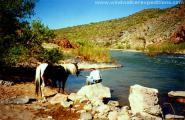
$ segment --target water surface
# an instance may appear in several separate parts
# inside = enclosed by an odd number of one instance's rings
[[[113,98],[120,101],[123,105],[128,105],[128,100],[129,88],[131,85],[138,84],[142,85],[146,87],[150,87],[158,89],[160,94],[166,94],[170,91],[185,90],[185,55],[162,55],[153,57],[147,56],[144,53],[140,52],[117,51],[111,51],[111,55],[113,59],[117,60],[118,62],[124,66],[124,67],[120,68],[104,70],[101,70],[101,71],[103,78],[103,84],[106,86],[110,87],[113,92],[112,93]],[[76,92],[78,90],[85,84],[85,78],[81,77],[77,78],[73,76],[70,76],[68,81],[67,82],[66,88],[67,90]],[[80,74],[84,75],[88,75],[90,71],[84,71]]]

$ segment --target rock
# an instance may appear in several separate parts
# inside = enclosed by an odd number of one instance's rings
[[[170,91],[168,94],[169,97],[185,97],[185,91]]]
[[[97,106],[104,105],[103,101],[101,99],[95,98],[92,100],[91,99],[91,103],[95,106]]]
[[[87,96],[79,95],[75,94],[77,93],[71,93],[68,97],[68,99],[74,101],[74,102],[79,101],[81,103],[86,102],[84,101],[88,101],[89,100],[85,97]]]
[[[76,108],[81,107],[79,106],[81,105],[77,104],[73,106]]]
[[[70,42],[68,39],[64,38],[59,38],[61,39],[58,38],[56,39],[53,41],[51,41],[59,46],[61,46],[63,48],[75,48]]]
[[[140,113],[142,119],[145,120],[162,120],[162,118],[161,117],[152,115],[145,112],[141,112],[143,113]]]
[[[76,101],[78,98],[77,94],[75,93],[71,93],[68,97],[68,99],[73,100],[71,101]]]
[[[86,110],[80,110],[78,111],[76,112],[78,113],[86,113]]]
[[[131,117],[131,119],[129,120],[144,120],[140,117],[135,116]]]
[[[184,28],[185,24],[183,24],[173,33],[172,34],[170,38],[171,42],[175,43],[173,44],[178,44],[184,42],[185,40],[185,26]]]
[[[176,101],[180,103],[181,103],[185,104],[185,91],[170,91],[168,94],[168,96],[175,100]]]
[[[158,91],[157,89],[149,88],[138,85],[135,85],[130,87],[130,91],[129,100],[131,108],[133,114],[138,114],[136,113],[143,114],[147,113],[155,116],[159,116],[163,113],[162,112],[160,105],[158,103],[159,101],[157,95],[158,97]]]
[[[60,104],[64,107],[69,107],[74,103],[72,101],[68,101],[70,102],[62,100]]]
[[[0,85],[9,86],[15,85],[14,84],[14,82],[2,80],[0,80]]]
[[[1,102],[4,104],[27,104],[29,101],[31,99],[27,96],[19,96],[17,97],[13,97],[9,99],[7,99]]]
[[[119,115],[117,116],[117,120],[130,120],[131,119],[129,115],[125,114],[126,115]]]
[[[0,85],[3,85],[3,82],[5,81],[1,80],[0,81]]]
[[[115,68],[124,67],[120,64],[112,63],[106,64],[108,63],[93,63],[85,62],[82,62],[78,63],[78,69],[83,70],[87,70],[93,68],[100,69],[100,68],[102,69],[105,68],[103,69],[108,68]]]
[[[92,110],[92,105],[91,104],[87,104],[85,105],[84,105],[83,109],[86,110]]]
[[[48,116],[47,118],[49,119],[53,119],[52,116]]]
[[[129,111],[129,107],[127,106],[123,106],[120,110],[119,114],[117,118],[117,120],[131,120],[130,112]]]
[[[170,114],[166,114],[168,115],[165,115],[165,119],[168,120],[172,120],[176,119],[180,120],[184,120],[185,118],[184,116],[174,115]]]
[[[108,118],[110,120],[117,120],[118,114],[119,113],[115,111],[111,111],[110,113],[109,111]]]
[[[80,103],[84,103],[84,102],[88,101],[88,97],[87,99],[86,96],[80,96],[78,95],[77,101],[78,99]]]
[[[115,111],[120,112],[120,108],[118,107],[110,106],[110,111]]]
[[[81,113],[80,118],[80,120],[92,120],[93,118],[91,114],[91,113],[84,112],[86,113]]]
[[[94,118],[105,119],[107,119],[108,113],[98,113],[94,115]]]
[[[116,107],[119,106],[119,102],[118,101],[114,101],[110,100],[108,103],[109,107],[110,106]]]
[[[38,105],[35,105],[33,106],[34,110],[39,110],[43,108],[44,107],[42,107]]]
[[[67,101],[67,95],[61,94],[62,93],[58,93],[48,101],[52,104],[57,104],[57,103],[61,104],[62,101]]]
[[[80,95],[85,96],[90,100],[92,100],[98,98],[98,99],[109,98],[111,97],[110,88],[104,86],[100,83],[96,84],[90,85],[87,85],[82,87],[77,93],[77,95]]]
[[[129,114],[129,107],[127,106],[123,106],[120,111],[120,114]]]
[[[96,111],[100,113],[108,113],[110,111],[110,107],[107,105],[101,105],[99,106],[98,106],[94,108],[93,107],[93,111]]]
[[[30,97],[26,96],[21,97],[23,96],[19,97],[18,97],[13,100],[15,102],[13,103],[20,104],[25,104],[29,102],[29,98]]]

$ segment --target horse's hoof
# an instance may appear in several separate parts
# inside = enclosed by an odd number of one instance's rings
[[[63,94],[67,95],[69,94],[65,91],[64,90]]]
[[[62,90],[58,91],[58,93],[61,93],[67,95],[69,94],[65,91]]]
[[[38,100],[38,102],[43,103],[47,102],[47,99],[45,97],[40,100]]]
[[[65,91],[61,91],[63,92],[58,92],[66,95],[67,95],[69,94]]]

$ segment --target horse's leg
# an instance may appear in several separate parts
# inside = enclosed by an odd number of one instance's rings
[[[61,91],[60,90],[61,86],[61,82],[62,81],[58,80],[59,89],[58,90],[59,94]]]
[[[62,93],[67,94],[67,92],[65,92],[64,87],[65,89],[65,84],[67,79],[64,79],[62,83]]]
[[[45,96],[44,95],[44,88],[45,86],[44,79],[42,79],[41,90],[42,103],[43,102],[47,101],[46,100]]]

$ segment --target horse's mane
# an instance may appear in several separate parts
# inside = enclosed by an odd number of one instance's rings
[[[65,64],[59,64],[64,67],[64,69],[70,73],[71,74],[76,74],[78,70],[78,67],[77,69],[76,65],[69,63]]]

